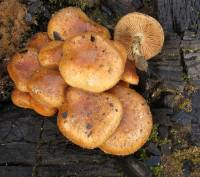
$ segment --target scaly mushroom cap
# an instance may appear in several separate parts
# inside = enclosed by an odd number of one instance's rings
[[[100,146],[100,149],[107,153],[117,155],[127,155],[135,152],[144,145],[150,135],[152,128],[152,118],[150,110],[144,98],[139,94],[135,91],[131,89],[123,87],[118,85],[112,89],[111,88],[110,94],[111,93],[118,97],[121,102],[123,106],[123,114],[122,119],[119,126],[115,132],[104,144]]]
[[[31,108],[36,112],[41,115],[46,117],[50,117],[56,114],[57,110],[56,108],[50,107],[48,105],[42,104],[34,99],[32,97],[31,99]]]
[[[64,79],[70,86],[83,89],[84,90],[94,92],[101,92],[111,88],[120,80],[124,70],[125,65],[124,60],[122,56],[110,40],[103,38],[99,35],[91,33],[85,33],[75,37],[70,40],[65,42],[63,46],[63,57],[60,62],[59,69],[61,74]]]
[[[53,69],[58,68],[59,63],[62,56],[62,50],[63,42],[61,41],[52,41],[50,42],[46,45],[46,46],[41,49],[38,58],[39,56],[39,61],[41,65],[48,68],[52,68]]]
[[[22,92],[15,88],[12,92],[11,97],[11,99],[13,103],[14,104],[19,107],[24,108],[31,108],[31,98],[30,94],[26,92]]]
[[[51,41],[48,36],[47,32],[41,32],[37,33],[28,41],[27,46],[28,47],[35,48],[39,51]]]
[[[102,93],[98,94],[86,92],[78,89],[73,88],[69,88],[66,93],[66,102],[60,107],[57,121],[59,129],[63,135],[76,144],[82,147],[92,149],[97,147],[106,141],[114,132],[118,126],[120,122],[122,114],[122,106],[119,100],[114,96],[110,94],[106,93]]]
[[[126,63],[124,72],[122,76],[122,79],[120,79],[126,82],[134,85],[138,85],[139,81],[139,78],[136,72],[136,68],[134,62],[132,62],[129,60],[127,60]]]
[[[41,68],[35,72],[28,83],[28,89],[32,97],[36,100],[42,104],[48,105],[50,107],[59,107],[64,101],[64,93],[66,84],[60,75],[58,71],[45,68]]]
[[[141,48],[140,48],[142,56],[147,60],[158,54],[160,52],[164,42],[164,33],[162,27],[157,20],[147,15],[141,14],[143,13],[134,12],[126,15],[121,18],[117,24],[114,31],[114,39],[120,42],[124,45],[128,52],[128,59],[133,60],[134,60],[132,54],[132,43],[134,42],[135,38],[135,37],[139,37],[141,41],[140,42]]]
[[[72,7],[68,7],[63,9],[62,9],[54,14],[52,18],[50,20],[48,24],[48,33],[49,37],[53,40],[65,40],[85,32],[94,32],[99,34],[103,36],[104,37],[109,38],[110,36],[109,31],[104,27],[94,22],[82,11],[78,8]]]
[[[15,54],[8,64],[7,67],[8,72],[11,78],[14,82],[18,90],[22,91],[23,92],[28,92],[27,85],[27,84],[30,79],[32,75],[40,66],[38,59],[38,55],[37,50],[32,48],[28,48],[28,49]]]

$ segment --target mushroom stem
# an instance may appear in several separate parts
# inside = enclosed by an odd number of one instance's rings
[[[148,67],[148,63],[141,53],[141,37],[139,36],[135,36],[132,44],[132,57],[133,55],[132,59],[134,59],[136,67],[137,68],[142,71],[148,72],[147,71]]]

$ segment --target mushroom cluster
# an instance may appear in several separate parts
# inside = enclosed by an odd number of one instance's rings
[[[48,24],[48,31],[35,34],[27,43],[27,47],[14,55],[7,67],[8,72],[15,85],[11,98],[14,104],[20,107],[31,109],[43,116],[49,117],[54,115],[58,112],[57,122],[60,132],[68,139],[74,143],[84,148],[92,149],[97,147],[107,153],[117,155],[127,155],[135,152],[144,145],[150,135],[152,127],[152,116],[148,105],[144,98],[134,90],[129,88],[129,84],[138,85],[139,78],[136,72],[136,67],[140,69],[144,62],[154,56],[161,50],[164,40],[162,26],[154,19],[146,15],[138,13],[130,13],[119,20],[114,32],[114,38],[112,41],[109,31],[104,27],[94,22],[83,12],[78,8],[72,7],[68,7],[59,11],[53,15]]]

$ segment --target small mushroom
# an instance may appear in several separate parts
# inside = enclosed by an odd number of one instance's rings
[[[112,41],[113,44],[118,51],[121,55],[124,61],[125,64],[127,60],[127,52],[125,48],[120,42],[116,41]]]
[[[32,109],[39,114],[43,116],[47,116],[49,117],[54,115],[57,111],[57,109],[55,108],[50,107],[46,105],[40,103],[33,99],[29,93],[27,92],[22,92],[15,88],[12,92],[11,97],[13,104],[14,104],[19,107],[24,108]]]
[[[28,41],[27,46],[28,47],[35,48],[39,51],[51,41],[48,36],[47,32],[41,32],[37,33]]]
[[[122,79],[120,79],[130,84],[137,85],[138,85],[139,81],[139,78],[136,72],[136,70],[134,62],[132,62],[129,60],[127,60],[125,67],[124,74],[123,72]]]
[[[8,64],[7,67],[8,72],[11,78],[14,82],[18,90],[22,91],[23,92],[28,92],[27,85],[27,84],[30,79],[32,75],[40,66],[38,59],[38,54],[36,49],[32,48],[27,48],[29,49],[24,49],[24,50],[15,54]]]
[[[45,68],[41,68],[35,72],[30,79],[28,83],[28,89],[32,97],[36,100],[42,104],[47,105],[50,107],[59,107],[64,101],[64,94],[66,85],[60,74],[57,70],[52,70]]]
[[[129,83],[125,82],[121,80],[120,80],[118,84],[116,84],[124,87],[129,88],[130,84],[129,86]]]
[[[31,108],[31,98],[30,94],[26,92],[22,92],[15,88],[14,89],[11,94],[11,99],[13,103],[14,104],[19,107],[24,108]]]
[[[126,15],[120,19],[115,28],[114,33],[114,39],[120,42],[124,45],[128,52],[128,59],[135,62],[137,68],[143,71],[147,70],[148,65],[146,60],[150,59],[156,55],[160,52],[164,42],[164,33],[162,27],[157,20],[147,15],[141,14],[143,13],[134,12]]]
[[[94,32],[99,34],[107,38],[111,37],[110,36],[109,31],[104,27],[92,21],[80,8],[72,7],[69,7],[62,9],[54,14],[50,20],[48,24],[48,33],[49,37],[53,40],[65,40],[85,32]]]
[[[63,42],[61,41],[53,41],[49,42],[45,47],[43,47],[39,53],[39,61],[41,65],[45,67],[54,69],[58,68],[59,62],[62,56],[62,50]]]
[[[87,91],[94,92],[102,92],[111,88],[121,79],[121,75],[123,74],[125,65],[124,59],[120,53],[113,44],[113,42],[108,39],[106,39],[99,35],[92,33],[84,33],[80,35],[75,37],[70,40],[66,41],[63,46],[63,57],[60,62],[59,69],[62,76],[67,84],[73,87],[79,88]]]
[[[116,41],[112,41],[114,45],[119,52],[122,56],[124,60],[125,66],[124,72],[121,79],[122,80],[130,84],[137,85],[139,81],[139,78],[136,72],[136,70],[134,62],[130,62],[130,60],[127,60],[127,54],[126,50],[120,42]]]
[[[44,104],[42,104],[34,99],[33,97],[31,100],[31,108],[36,112],[41,115],[46,117],[50,117],[56,114],[57,110],[57,109]]]
[[[120,122],[122,114],[122,106],[119,100],[114,96],[108,93],[98,93],[100,94],[86,92],[75,88],[69,88],[66,93],[66,100],[64,104],[60,107],[57,121],[59,129],[63,135],[74,143],[82,147],[90,149],[96,148],[106,141],[114,132],[118,126]]]
[[[123,108],[123,114],[121,122],[117,129],[112,135],[105,143],[100,146],[100,149],[107,153],[115,155],[126,155],[131,154],[135,152],[145,144],[149,137],[152,129],[152,118],[150,110],[145,100],[142,96],[132,89],[123,87],[119,85],[110,90],[110,94],[111,93],[117,97],[118,97],[122,104]]]

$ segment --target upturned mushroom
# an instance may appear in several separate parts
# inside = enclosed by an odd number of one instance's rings
[[[61,58],[62,58],[62,52],[63,54],[62,50],[63,42],[61,41],[52,41],[50,42],[44,47],[40,50],[38,58],[39,58],[39,61],[41,65],[45,67],[54,69],[58,68],[59,63]]]
[[[156,20],[150,16],[141,13],[135,12],[126,15],[121,18],[117,24],[114,31],[114,39],[120,42],[124,45],[128,52],[128,59],[132,61],[135,61],[136,67],[141,70],[146,71],[148,66],[146,59],[147,60],[148,60],[159,53],[160,52],[164,42],[164,33],[162,27],[157,20]]]
[[[60,62],[59,69],[62,76],[67,84],[73,87],[79,88],[87,91],[94,92],[102,92],[111,88],[120,80],[122,75],[124,71],[125,63],[124,61],[126,60],[122,55],[116,48],[113,43],[113,42],[108,39],[106,39],[99,35],[92,33],[84,33],[75,37],[70,40],[66,41],[63,46],[63,57]]]
[[[96,148],[106,141],[114,132],[118,126],[120,122],[122,115],[122,106],[118,98],[108,93],[98,93],[100,94],[86,92],[75,88],[69,88],[66,93],[66,100],[64,104],[60,107],[57,121],[59,129],[63,135],[74,143],[82,147],[90,149]]]
[[[121,122],[117,129],[112,135],[105,143],[100,146],[100,149],[107,153],[115,155],[126,155],[131,154],[135,152],[144,145],[150,135],[152,128],[152,118],[150,110],[144,98],[134,90],[127,88],[118,85],[110,90],[110,94],[111,93],[117,97],[118,97],[122,104],[123,108],[123,113]]]
[[[60,74],[57,70],[51,70],[43,67],[39,69],[33,74],[28,83],[28,90],[31,96],[41,104],[47,105],[50,107],[54,107],[56,108],[60,106],[64,101],[64,94],[66,85]]]
[[[85,32],[93,32],[101,35],[104,37],[109,38],[110,36],[109,31],[104,27],[96,23],[90,19],[89,18],[80,8],[72,7],[68,7],[63,9],[62,9],[54,14],[50,20],[48,24],[48,33],[49,37],[53,40],[66,40],[70,38]]]
[[[48,36],[47,32],[41,32],[37,33],[34,35],[33,36],[28,42],[27,45],[27,47],[35,48],[39,51],[51,41]]]
[[[24,49],[24,50],[15,54],[10,61],[7,66],[7,69],[9,74],[11,78],[14,82],[16,86],[17,89],[23,92],[28,92],[27,84],[30,79],[32,75],[40,66],[38,59],[38,54],[36,49],[32,48],[27,48],[29,49]]]

